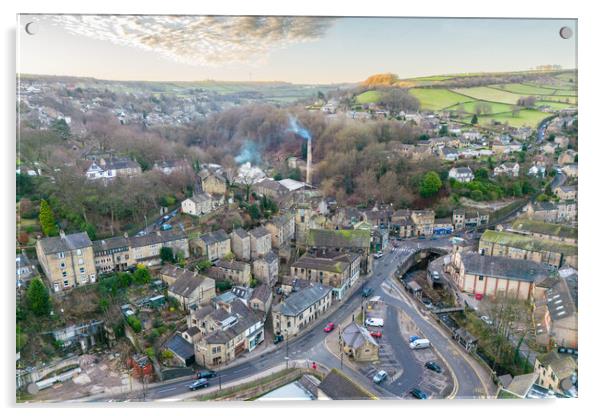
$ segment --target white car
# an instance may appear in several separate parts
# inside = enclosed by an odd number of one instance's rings
[[[383,327],[384,325],[384,320],[379,318],[369,318],[365,320],[366,327],[367,326]]]
[[[483,322],[490,326],[492,326],[494,323],[492,319],[485,315],[484,315],[480,317],[480,318]]]

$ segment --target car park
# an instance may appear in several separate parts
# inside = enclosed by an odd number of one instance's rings
[[[336,325],[332,322],[329,322],[324,328],[324,332],[328,333],[334,330],[335,326]]]
[[[415,388],[410,391],[410,393],[411,395],[416,398],[422,400],[426,400],[428,397],[426,393],[418,388]]]
[[[378,371],[373,377],[373,381],[375,384],[379,384],[384,381],[387,377],[388,375],[386,371],[382,370]]]
[[[380,327],[384,326],[384,320],[380,318],[369,318],[365,320],[365,324],[368,326],[371,326]]]
[[[429,361],[425,363],[425,367],[428,369],[437,373],[441,373],[442,371],[442,369],[440,365],[433,361]]]
[[[189,390],[193,390],[192,391],[202,388],[205,388],[209,386],[209,383],[207,379],[206,378],[202,378],[197,380],[188,386]]]

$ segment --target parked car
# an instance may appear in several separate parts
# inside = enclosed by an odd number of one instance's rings
[[[428,348],[432,345],[430,345],[430,341],[427,339],[418,339],[410,343],[410,345],[409,345],[411,349],[421,349]]]
[[[379,384],[386,379],[388,375],[386,371],[382,370],[378,371],[373,377],[373,382],[377,384]]]
[[[442,368],[435,362],[433,361],[429,361],[425,363],[425,367],[428,369],[433,371],[437,373],[441,373],[442,372]]]
[[[197,373],[197,379],[206,379],[216,377],[217,373],[215,371],[211,370],[201,370],[201,371]]]
[[[418,399],[422,400],[426,400],[428,397],[426,393],[421,390],[417,388],[415,388],[410,391],[410,392],[412,396]]]
[[[332,331],[335,327],[335,324],[333,322],[329,322],[324,328],[324,332],[328,333]]]
[[[437,280],[437,282],[440,278],[438,271],[432,271],[431,274],[431,276],[433,280]]]
[[[282,334],[278,334],[274,336],[273,343],[276,344],[277,344],[283,341],[284,340],[284,336]]]
[[[165,223],[161,225],[160,229],[163,231],[171,230],[174,227],[171,224]]]
[[[494,323],[492,319],[485,315],[484,315],[480,317],[480,318],[483,322],[490,326],[492,326]]]
[[[369,318],[365,320],[365,324],[368,326],[371,326],[380,327],[384,326],[384,320],[379,318]]]
[[[371,331],[370,334],[373,338],[381,338],[382,336],[382,332],[380,331]]]
[[[193,391],[201,388],[205,388],[209,386],[209,383],[207,379],[203,378],[197,380],[188,386],[189,389]]]
[[[383,257],[383,253],[382,252],[378,252],[376,253],[372,256],[376,259],[381,259],[379,258]]]
[[[367,297],[371,296],[374,291],[375,290],[371,287],[365,287],[362,291],[362,297],[368,298]]]
[[[414,336],[410,336],[409,341],[409,343],[411,343],[419,339],[420,339],[420,337],[416,335],[412,335]]]

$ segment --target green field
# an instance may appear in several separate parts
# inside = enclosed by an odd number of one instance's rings
[[[537,107],[538,106],[544,105],[549,107],[554,110],[562,110],[566,108],[572,108],[576,107],[576,104],[565,103],[561,102],[543,101],[538,101],[535,103]]]
[[[523,96],[509,92],[489,87],[473,87],[471,88],[463,88],[451,90],[453,91],[473,98],[479,100],[503,103],[508,104],[516,104],[518,100]]]
[[[491,110],[485,114],[490,114],[503,113],[508,112],[512,110],[512,105],[501,103],[492,102],[476,101],[469,101],[471,102],[462,103],[446,109],[453,110],[459,110],[462,106],[465,112],[473,114],[476,113],[476,107],[478,103],[483,103],[489,105],[491,108]]]
[[[504,84],[500,85],[491,86],[497,89],[507,91],[513,93],[524,95],[547,95],[551,94],[553,90],[547,88],[530,85],[522,84]]]
[[[571,104],[576,105],[578,101],[577,102],[577,97],[569,96],[559,96],[550,95],[546,96],[543,96],[537,97],[544,101],[552,101]]]
[[[489,116],[478,116],[478,124],[483,127],[491,126],[493,120],[502,123],[508,123],[509,126],[518,128],[524,126],[536,128],[541,121],[550,115],[550,114],[534,110],[521,110],[517,116],[513,116],[511,112],[497,114]],[[467,117],[462,120],[467,123],[469,123],[472,117]]]
[[[456,105],[457,104],[472,101],[469,97],[462,96],[446,89],[428,88],[414,88],[410,90],[410,94],[417,98],[420,102],[422,109],[433,110],[439,110]]]
[[[355,99],[356,103],[361,104],[365,104],[374,103],[379,101],[381,97],[381,93],[379,91],[371,90],[370,90],[356,96]]]
[[[577,92],[574,90],[565,90],[557,89],[553,94],[553,95],[560,96],[577,96]]]

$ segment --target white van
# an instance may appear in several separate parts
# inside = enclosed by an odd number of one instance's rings
[[[419,349],[428,348],[432,345],[430,345],[430,341],[427,339],[417,339],[410,343],[409,345],[411,349]]]
[[[366,318],[365,324],[368,326],[383,327],[384,325],[384,320],[379,318],[368,318],[367,320]]]

